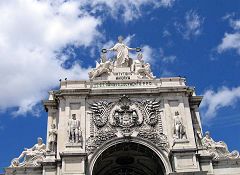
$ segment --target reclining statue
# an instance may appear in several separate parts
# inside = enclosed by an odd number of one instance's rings
[[[202,139],[202,145],[207,148],[207,151],[215,158],[213,159],[228,158],[238,158],[239,156],[239,152],[235,150],[231,152],[229,152],[229,151],[226,144],[222,141],[216,142],[211,138],[210,133],[211,132],[207,131]]]
[[[131,70],[142,77],[139,78],[146,77],[150,79],[154,79],[155,78],[152,73],[151,70],[150,65],[151,64],[147,63],[144,62],[142,53],[140,53],[137,55],[137,59],[135,60],[133,60],[133,64],[131,66]]]
[[[38,139],[38,143],[36,144],[31,148],[25,148],[23,152],[22,152],[18,158],[14,158],[11,163],[12,168],[13,167],[30,166],[37,166],[40,164],[38,163],[44,160],[46,151],[46,146],[43,142],[42,138],[39,137]],[[23,159],[23,160],[21,163],[20,161]]]
[[[99,76],[104,73],[110,73],[112,68],[112,62],[108,60],[107,59],[105,54],[102,54],[101,58],[101,62],[99,64],[96,60],[96,68],[95,68],[91,71],[89,73],[89,77],[90,79],[94,79],[95,77]]]

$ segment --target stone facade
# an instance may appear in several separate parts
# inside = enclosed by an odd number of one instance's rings
[[[13,159],[11,166],[5,169],[5,175],[21,175],[25,174],[38,175],[130,175],[202,175],[240,175],[240,160],[238,151],[229,152],[227,146],[224,142],[215,142],[208,131],[203,137],[199,109],[202,97],[196,96],[194,88],[186,85],[186,79],[181,77],[155,78],[151,72],[150,65],[144,62],[139,48],[129,48],[123,44],[120,37],[118,42],[112,49],[103,49],[100,63],[89,73],[89,81],[61,81],[59,90],[49,92],[49,99],[43,102],[48,115],[47,145],[43,150],[32,148],[25,152],[23,162],[18,158]],[[117,51],[115,60],[107,60],[108,51]],[[136,59],[130,58],[128,53],[131,49],[138,52]],[[31,158],[37,157],[33,165]],[[37,143],[35,147],[41,144]]]

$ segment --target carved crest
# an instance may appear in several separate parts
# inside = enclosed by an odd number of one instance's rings
[[[105,101],[98,101],[100,102],[92,103],[90,107],[93,113],[93,121],[97,127],[102,127],[107,123],[109,114],[109,105],[112,103]]]
[[[106,141],[115,137],[121,137],[125,136],[136,137],[141,137],[142,139],[146,139],[150,141],[158,146],[162,147],[166,147],[167,138],[165,136],[162,132],[161,125],[161,120],[160,111],[161,102],[156,100],[146,100],[140,101],[132,100],[124,94],[116,101],[110,101],[112,102],[105,101],[101,101],[90,104],[90,108],[93,114],[92,116],[92,120],[94,124],[97,128],[93,132],[92,136],[88,139],[87,146],[88,151],[91,152],[97,148],[101,145]]]
[[[112,109],[110,113],[110,124],[113,126],[125,128],[127,128],[135,126],[139,126],[142,122],[143,120],[138,108],[137,107],[128,97],[124,95],[124,96],[120,98],[120,99]]]

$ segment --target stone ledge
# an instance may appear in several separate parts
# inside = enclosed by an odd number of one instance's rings
[[[27,174],[31,173],[32,175],[34,172],[34,175],[41,174],[42,174],[42,166],[37,166],[39,167],[8,167],[3,170],[5,170],[5,174],[3,175],[16,174]]]
[[[195,172],[177,172],[169,173],[169,175],[207,175],[207,171],[199,171]]]
[[[196,152],[197,150],[197,148],[183,148],[185,149],[180,148],[178,149],[171,149],[171,153],[176,153],[189,152]]]
[[[83,152],[77,152],[69,151],[66,151],[59,153],[61,158],[63,157],[76,156],[74,157],[79,156],[87,156],[87,153]]]

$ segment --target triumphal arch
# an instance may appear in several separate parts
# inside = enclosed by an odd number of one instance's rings
[[[6,175],[107,175],[223,175],[240,174],[240,160],[238,151],[230,152],[223,141],[214,141],[208,131],[203,135],[199,110],[202,96],[197,96],[193,87],[187,86],[185,78],[180,77],[156,78],[151,71],[150,64],[145,62],[144,56],[141,52],[141,48],[130,48],[123,43],[122,37],[119,37],[117,43],[111,48],[102,49],[100,61],[96,62],[96,67],[89,72],[89,80],[66,80],[60,82],[60,90],[49,91],[49,98],[43,102],[45,108],[48,113],[47,134],[46,146],[41,138],[37,138],[37,143],[31,148],[25,150],[12,160],[10,167],[5,169]],[[114,52],[114,57],[109,59],[109,52]]]

